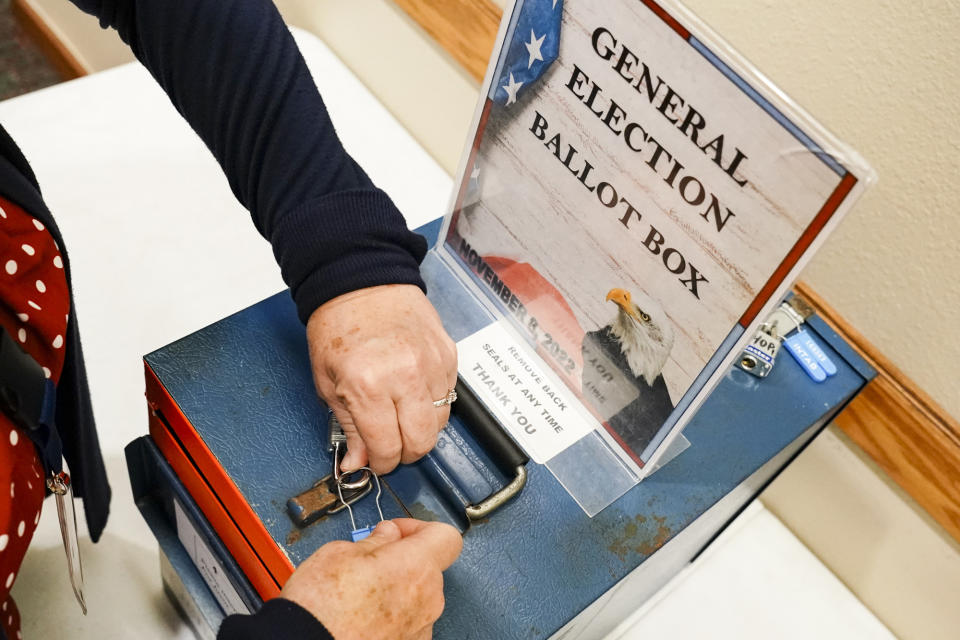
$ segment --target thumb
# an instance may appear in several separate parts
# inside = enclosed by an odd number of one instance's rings
[[[346,445],[347,451],[341,463],[341,470],[347,472],[354,471],[366,465],[368,461],[368,455],[365,444],[359,434],[350,414],[342,407],[334,407],[334,411],[340,423],[346,438]]]
[[[356,431],[347,432],[345,429],[345,433],[347,440],[347,451],[341,463],[341,470],[345,472],[352,472],[366,465],[367,464],[368,456],[365,444]]]
[[[371,534],[367,537],[355,543],[366,551],[371,552],[385,545],[398,541],[403,537],[400,529],[393,521],[387,520],[379,523]]]
[[[417,521],[410,519],[397,519],[396,524],[402,532],[403,538],[398,546],[410,557],[435,566],[441,570],[445,570],[454,562],[461,552],[463,544],[463,539],[458,530],[446,523]]]

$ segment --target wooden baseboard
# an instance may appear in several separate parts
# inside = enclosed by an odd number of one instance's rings
[[[26,0],[11,0],[11,7],[12,13],[24,29],[37,43],[50,61],[65,80],[69,80],[88,75],[89,71],[63,43],[44,20]]]

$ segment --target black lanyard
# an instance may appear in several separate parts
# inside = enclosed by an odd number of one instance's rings
[[[52,380],[46,377],[41,366],[4,330],[0,330],[0,410],[25,431],[36,447],[48,477],[62,471],[62,445],[55,426],[56,398],[56,388]]]

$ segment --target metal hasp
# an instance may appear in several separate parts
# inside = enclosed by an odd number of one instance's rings
[[[513,478],[507,485],[475,504],[467,505],[465,509],[468,519],[472,521],[483,519],[521,492],[526,483],[527,475],[525,466],[529,459],[520,447],[505,433],[500,425],[490,414],[469,387],[458,379],[456,387],[457,401],[451,405],[451,411],[457,415],[472,433],[479,443],[498,465],[502,465],[501,471],[509,476],[512,471]]]
[[[343,502],[339,497],[334,476],[330,474],[317,482],[309,489],[287,500],[286,506],[288,515],[298,527],[306,527],[325,516],[337,513],[368,494],[373,486],[368,481],[364,486],[354,489],[343,488]]]
[[[341,425],[333,412],[329,410],[328,419],[328,450],[332,455],[333,472],[321,479],[309,489],[287,500],[287,513],[298,527],[305,527],[315,522],[324,516],[336,513],[368,494],[371,489],[371,472],[364,468],[355,473],[343,474],[339,468],[346,451],[346,438]],[[357,480],[349,479],[356,474]]]

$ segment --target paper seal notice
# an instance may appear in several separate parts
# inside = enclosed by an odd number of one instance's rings
[[[521,346],[500,323],[493,323],[458,342],[459,371],[461,377],[534,461],[542,464],[598,427],[600,423],[587,414],[579,401],[559,379],[525,345]]]

